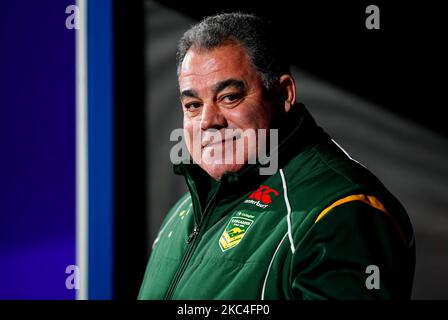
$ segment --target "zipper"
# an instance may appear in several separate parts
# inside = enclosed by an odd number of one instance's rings
[[[222,183],[221,182],[217,189],[201,215],[201,219],[199,222],[195,221],[196,226],[192,232],[188,237],[187,242],[187,249],[182,259],[178,269],[175,274],[167,292],[164,300],[171,300],[174,293],[179,282],[182,277],[187,266],[193,254],[196,247],[198,237],[201,230],[201,226],[205,225],[206,221],[207,223],[209,219],[207,212],[211,210],[216,206],[215,201],[217,195],[220,191]],[[192,195],[190,183],[189,184],[187,178],[187,184],[189,188]],[[200,208],[200,204],[198,207]]]
[[[187,244],[189,244],[196,238],[199,233],[199,229],[200,230],[198,226],[196,226],[193,231],[189,236],[187,242]]]

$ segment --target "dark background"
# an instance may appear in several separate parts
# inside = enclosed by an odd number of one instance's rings
[[[388,1],[333,3],[329,1],[295,1],[292,9],[290,1],[254,2],[248,1],[202,2],[148,1],[115,2],[115,10],[116,178],[115,196],[116,206],[115,298],[136,299],[151,246],[164,215],[185,190],[183,179],[173,176],[169,157],[171,129],[182,127],[182,116],[179,105],[175,69],[175,52],[177,40],[188,27],[207,15],[237,10],[256,13],[271,18],[287,42],[301,101],[305,101],[311,112],[324,127],[356,158],[368,166],[404,204],[408,211],[415,229],[417,246],[417,262],[413,299],[448,299],[448,279],[444,274],[448,267],[448,199],[448,134],[443,115],[446,64],[444,47],[443,12],[437,4]],[[367,30],[365,26],[365,8],[372,3],[380,8],[380,30]]]
[[[448,133],[441,104],[444,85],[443,75],[447,65],[441,63],[446,57],[446,47],[443,40],[446,36],[443,19],[443,11],[440,5],[431,2],[397,1],[239,1],[231,0],[223,2],[215,1],[195,1],[181,2],[169,0],[160,3],[196,20],[220,12],[240,11],[257,13],[272,20],[279,30],[279,36],[290,45],[290,57],[293,64],[302,69],[345,89],[362,96],[389,110],[411,119],[445,135]],[[366,7],[371,4],[376,5],[380,8],[380,30],[369,30],[365,27]]]

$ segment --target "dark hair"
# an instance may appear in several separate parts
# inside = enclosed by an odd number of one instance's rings
[[[177,60],[177,73],[179,75],[182,62],[188,50],[192,47],[209,50],[225,44],[235,42],[243,45],[247,52],[255,69],[260,72],[265,88],[269,90],[275,87],[281,75],[290,73],[289,64],[274,32],[271,22],[265,19],[252,14],[240,13],[225,13],[207,17],[186,31],[178,43]]]

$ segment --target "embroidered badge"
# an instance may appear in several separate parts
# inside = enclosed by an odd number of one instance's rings
[[[222,251],[225,251],[234,247],[238,245],[246,234],[253,223],[256,216],[240,211],[238,211],[232,216],[221,236],[219,240],[219,244]]]

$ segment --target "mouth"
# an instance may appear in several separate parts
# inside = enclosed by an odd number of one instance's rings
[[[217,141],[215,141],[207,142],[202,145],[202,149],[207,148],[215,148],[223,145],[229,142],[234,142],[238,140],[242,136],[233,136],[235,137],[230,137],[230,138]]]

